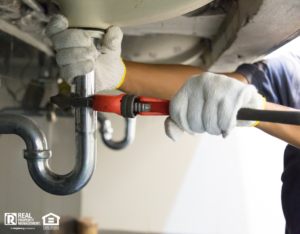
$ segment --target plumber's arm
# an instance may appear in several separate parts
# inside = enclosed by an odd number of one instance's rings
[[[194,75],[203,73],[204,71],[196,67],[181,65],[154,65],[124,61],[127,68],[127,74],[123,83],[119,90],[127,93],[150,97],[170,100],[172,96],[176,93],[188,78]],[[281,124],[262,122],[260,122],[256,127],[267,133],[280,139],[296,147],[300,148],[300,126]],[[298,110],[267,102],[266,105],[266,110],[295,111],[300,111]],[[248,84],[247,78],[238,73],[224,73],[224,75],[234,78],[244,83]]]
[[[124,61],[126,66],[127,70],[126,76],[123,83],[119,89],[120,90],[126,93],[155,98],[170,100],[172,96],[176,93],[187,79],[192,76],[206,72],[196,67],[184,65],[167,65],[147,64],[132,62]],[[237,79],[245,83],[248,81],[241,75],[237,73],[228,73],[224,75]]]
[[[261,130],[288,143],[300,149],[300,126],[293,125],[281,124],[265,122],[259,122],[259,123],[256,127]],[[300,110],[299,110],[276,104],[267,102],[266,105],[266,110],[285,111],[300,111]]]

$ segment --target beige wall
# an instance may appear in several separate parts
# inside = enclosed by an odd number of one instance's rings
[[[188,170],[166,224],[164,230],[168,233],[182,233],[197,234],[201,233],[224,234],[263,234],[267,233],[280,234],[284,233],[285,226],[285,222],[282,211],[280,198],[281,194],[281,181],[280,179],[283,167],[283,154],[286,143],[272,137],[255,128],[235,128],[229,137],[224,140],[222,137],[212,136],[208,134],[203,135],[191,162]]]
[[[86,215],[94,217],[98,220],[100,227],[104,229],[111,229],[145,231],[161,231],[164,227],[189,165],[199,141],[199,136],[185,136],[176,144],[169,139],[164,132],[164,121],[165,117],[140,117],[137,118],[137,129],[135,142],[131,146],[124,150],[120,151],[113,151],[104,146],[102,142],[98,138],[98,159],[96,171],[91,181],[82,192],[82,204],[81,202],[82,215]],[[112,114],[108,114],[119,138],[122,134],[123,128],[123,122],[119,116]]]

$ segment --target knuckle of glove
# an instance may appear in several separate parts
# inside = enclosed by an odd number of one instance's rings
[[[92,40],[88,33],[83,30],[75,29],[68,29],[64,31],[53,36],[52,39],[53,45],[55,50],[57,51],[63,49],[69,48],[84,47],[90,47],[92,43]]]
[[[181,105],[183,104],[185,97],[181,93],[177,93],[172,99],[170,103],[170,116],[177,124],[181,125],[180,122],[180,112],[182,112],[184,107],[184,106]]]
[[[50,19],[50,20],[46,28],[45,33],[47,37],[52,38],[54,35],[59,33],[67,29],[68,27],[68,21],[66,17],[62,15],[53,15]]]
[[[243,108],[260,109],[264,109],[264,100],[258,93],[256,89],[253,85],[247,85],[240,96],[241,104],[240,104],[238,109]],[[248,121],[238,120],[237,122],[237,126],[244,127],[248,127],[253,125],[257,122],[255,121]]]
[[[195,75],[197,76],[193,76],[187,80],[185,90],[186,95],[188,100],[187,114],[187,120],[189,127],[192,132],[201,133],[205,132],[205,128],[204,128],[202,116],[204,103],[205,103],[202,90],[203,90],[203,77],[200,75]]]
[[[204,106],[202,116],[204,128],[206,132],[212,135],[220,135],[222,131],[221,130],[219,127],[218,122],[219,119],[225,117],[219,114],[218,111],[219,107],[218,102],[212,100],[207,102],[206,102]]]
[[[166,135],[174,141],[176,142],[183,134],[183,130],[179,127],[177,125],[169,116],[165,121],[164,126],[165,124],[165,131]]]
[[[194,134],[194,131],[191,130],[188,119],[187,118],[187,112],[189,104],[188,97],[187,97],[185,89],[181,89],[172,99],[170,105],[170,116],[171,118],[178,126],[179,127],[188,133],[192,135]]]
[[[197,133],[204,133],[205,131],[204,124],[203,126],[202,111],[202,107],[198,106],[199,107],[193,107],[195,106],[190,104],[189,106],[187,120],[188,118],[189,127],[190,125],[191,130]],[[200,103],[199,103],[200,105],[202,104]]]
[[[113,26],[109,28],[106,34],[103,39],[103,46],[107,47],[109,50],[113,50],[113,51],[117,50],[121,48],[121,43],[123,38],[123,34],[120,28],[115,26]]]
[[[224,99],[223,116],[227,116],[227,121],[222,121],[225,122],[221,124],[228,126],[226,131],[228,132],[232,130],[235,126],[240,126],[236,118],[238,112],[240,108],[242,108],[245,104],[249,102],[251,98],[251,88],[249,85],[241,84],[242,85],[233,83],[235,84],[230,86],[230,92],[226,95]],[[244,124],[251,126],[252,121],[247,123],[242,123]]]
[[[261,95],[259,95],[256,89],[253,85],[248,85],[247,88],[247,97],[242,106],[244,108],[259,109],[263,109],[264,107],[264,100]]]
[[[236,125],[236,115],[234,112],[233,108],[234,108],[230,100],[223,99],[219,102],[218,107],[218,117],[219,115],[218,121],[218,125],[221,130],[222,133],[227,132],[228,132],[231,127]]]

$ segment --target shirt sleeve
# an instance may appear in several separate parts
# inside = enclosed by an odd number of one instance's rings
[[[268,102],[270,102],[290,107],[300,109],[300,56],[295,54],[290,53],[280,57],[258,62],[253,64],[244,64],[238,67],[236,73],[243,75],[247,79],[248,83],[254,85],[257,89],[259,93],[265,97]]]

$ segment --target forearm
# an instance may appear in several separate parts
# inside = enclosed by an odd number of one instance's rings
[[[298,148],[300,148],[300,126],[283,124],[264,122],[260,122],[256,127],[267,133],[284,141]],[[300,110],[295,109],[267,102],[266,105],[266,110],[285,111],[300,111]]]
[[[178,91],[186,80],[191,76],[201,74],[206,71],[200,69],[196,67],[184,65],[169,65],[147,64],[132,62],[124,61],[126,66],[127,70],[126,76],[123,83],[119,89],[120,90],[126,93],[155,98],[170,100],[173,95],[178,92]],[[242,76],[236,73],[228,73],[224,75],[237,79],[243,82],[246,82],[246,79]]]
[[[126,66],[127,70],[126,76],[122,85],[121,84],[120,90],[126,93],[155,98],[170,100],[172,96],[176,93],[187,79],[192,76],[205,72],[195,67],[190,66],[176,65],[167,65],[147,64],[124,61]]]

